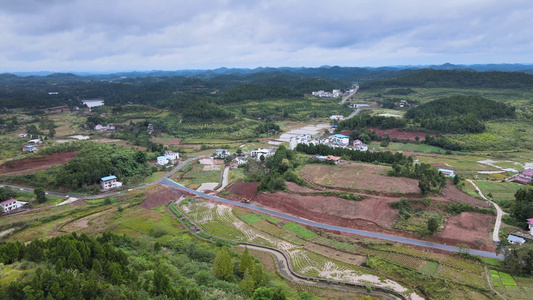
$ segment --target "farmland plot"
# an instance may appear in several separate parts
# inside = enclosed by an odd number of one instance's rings
[[[182,204],[181,208],[184,213],[199,226],[208,233],[218,237],[239,241],[251,242],[264,245],[276,247],[280,249],[287,250],[295,247],[295,245],[264,232],[259,231],[253,227],[239,219],[233,212],[232,208],[228,206],[220,204],[214,204],[210,202],[197,200],[193,200]]]
[[[370,284],[394,290],[400,293],[404,293],[408,291],[407,288],[389,279],[383,279],[375,275],[370,274],[366,271],[361,271],[355,267],[334,261],[318,254],[301,249],[293,249],[288,251],[295,271],[301,274],[309,276],[313,276],[347,282],[361,284]]]

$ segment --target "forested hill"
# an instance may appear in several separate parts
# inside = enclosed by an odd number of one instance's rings
[[[443,118],[450,117],[472,117],[477,119],[486,120],[501,118],[515,118],[515,108],[505,104],[478,96],[454,96],[437,100],[426,103],[417,107],[412,108],[405,113],[405,118],[409,119],[413,119],[417,118],[422,119]]]
[[[394,79],[383,81],[376,81],[367,83],[361,86],[361,89],[368,88],[393,87],[422,87],[433,88],[437,87],[446,88],[497,88],[501,89],[516,88],[524,88],[533,86],[533,75],[517,72],[481,72],[469,71],[422,69],[421,71],[412,73],[405,76]]]

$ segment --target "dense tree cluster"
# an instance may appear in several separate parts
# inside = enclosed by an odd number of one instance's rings
[[[260,134],[267,133],[271,131],[279,132],[280,131],[280,127],[274,123],[270,122],[266,122],[268,123],[262,123],[257,126],[254,131],[255,133]]]
[[[440,117],[472,117],[479,120],[488,120],[500,118],[511,118],[515,117],[515,108],[505,104],[478,96],[453,96],[433,101],[432,101],[411,109],[405,114],[405,118],[410,119],[430,119]]]
[[[515,201],[512,205],[510,211],[511,209],[511,214],[515,219],[515,220],[524,224],[526,223],[526,220],[533,217],[533,189],[519,189],[515,194]]]
[[[420,87],[433,88],[437,87],[446,88],[500,88],[504,89],[515,88],[526,88],[533,85],[533,75],[526,74],[521,72],[480,72],[452,70],[444,70],[424,69],[422,70],[412,71],[408,74],[397,78],[385,81],[375,81],[361,86],[362,89],[376,87]]]
[[[303,97],[303,94],[292,89],[280,86],[271,86],[252,84],[244,84],[233,89],[229,91],[224,95],[216,100],[217,104],[222,104],[240,102],[251,100],[278,99],[281,98],[299,98]]]
[[[183,118],[190,118],[195,120],[199,120],[206,121],[204,120],[223,119],[234,118],[234,114],[230,112],[225,110],[214,104],[206,101],[199,101],[190,104],[187,108],[183,110]]]
[[[316,154],[325,156],[327,155],[331,155],[344,157],[349,160],[370,163],[394,164],[395,163],[399,165],[407,163],[412,163],[412,157],[407,157],[398,152],[394,154],[389,151],[380,152],[360,151],[356,151],[345,148],[333,148],[323,144],[317,145],[312,145],[298,144],[295,150],[301,152],[312,155]]]
[[[370,127],[383,129],[402,128],[407,125],[407,121],[400,118],[380,116],[371,116],[367,114],[363,114],[361,115],[357,115],[350,119],[344,120],[338,123],[338,131],[347,130],[353,130],[357,129]]]

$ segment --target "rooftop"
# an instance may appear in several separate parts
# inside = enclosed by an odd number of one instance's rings
[[[8,200],[6,200],[4,201],[0,203],[0,204],[5,205],[15,202],[16,202],[16,200],[12,198]]]
[[[102,176],[101,181],[106,181],[110,180],[117,179],[117,177],[112,175],[104,177],[103,178]]]
[[[520,173],[520,174],[528,176],[533,177],[533,169],[526,169],[521,172]]]

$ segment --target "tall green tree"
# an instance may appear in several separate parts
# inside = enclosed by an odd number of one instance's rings
[[[249,251],[247,247],[245,247],[245,249],[240,261],[239,268],[239,273],[244,275],[246,271],[246,270],[250,270],[250,272],[252,272],[255,264],[254,263],[252,256],[249,253]]]
[[[212,272],[218,279],[223,280],[229,280],[233,273],[233,266],[231,258],[226,248],[222,247],[217,253],[213,263]]]
[[[39,187],[34,190],[34,192],[35,196],[38,203],[43,203],[47,201],[47,200],[44,188],[40,187]]]
[[[431,216],[428,220],[427,224],[428,232],[429,230],[430,234],[433,234],[438,231],[438,230],[440,226],[438,218],[434,216]]]

